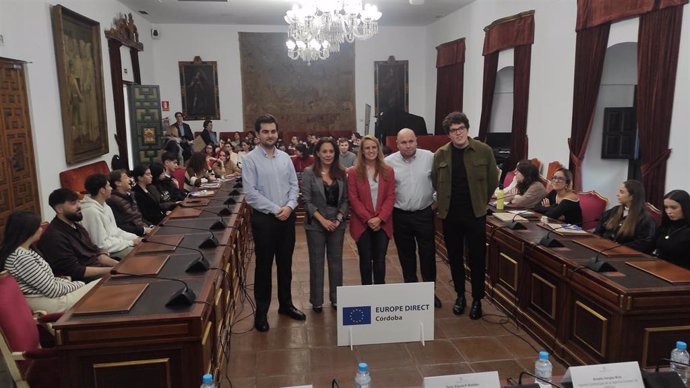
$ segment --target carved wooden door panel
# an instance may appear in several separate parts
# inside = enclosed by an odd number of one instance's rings
[[[17,210],[28,210],[40,215],[40,208],[30,121],[24,68],[22,62],[4,59],[0,58],[0,233],[4,233],[5,222],[10,213]]]

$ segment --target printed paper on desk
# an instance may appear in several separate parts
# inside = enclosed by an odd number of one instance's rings
[[[500,388],[499,376],[497,371],[492,371],[490,372],[486,372],[466,374],[428,377],[424,377],[423,388]]]
[[[567,370],[560,383],[567,382],[572,382],[573,388],[645,388],[641,374],[638,362],[623,362],[617,363],[592,365],[571,367]]]
[[[216,193],[212,190],[201,190],[199,191],[192,192],[191,191],[190,196],[195,197],[207,197],[212,196]]]

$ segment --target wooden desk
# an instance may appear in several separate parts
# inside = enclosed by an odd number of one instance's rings
[[[674,285],[628,265],[625,261],[654,259],[647,255],[619,257],[602,257],[620,272],[596,273],[583,267],[587,260],[597,253],[574,242],[578,237],[555,237],[565,245],[560,248],[549,248],[535,244],[548,232],[534,222],[526,223],[527,230],[512,230],[505,228],[505,224],[492,216],[487,216],[487,295],[507,314],[515,317],[521,325],[557,357],[571,365],[626,361],[639,361],[642,368],[654,366],[659,358],[667,357],[676,340],[690,337],[690,285]]]
[[[183,388],[199,386],[202,374],[210,372],[217,376],[227,360],[230,325],[234,311],[233,304],[239,290],[239,272],[244,264],[249,238],[249,212],[242,195],[235,197],[238,204],[228,206],[234,214],[223,217],[229,228],[213,232],[223,246],[201,250],[213,268],[204,273],[185,273],[185,267],[200,255],[197,251],[179,247],[196,248],[209,235],[205,230],[184,229],[183,227],[205,229],[219,217],[205,211],[198,218],[168,219],[166,223],[169,227],[158,228],[152,236],[176,234],[185,236],[157,276],[183,279],[196,294],[196,303],[189,307],[169,308],[164,305],[172,294],[182,286],[179,282],[156,279],[106,276],[101,284],[123,284],[150,283],[129,312],[76,316],[69,309],[55,325],[63,375],[63,387]],[[232,183],[226,183],[216,194],[216,198],[225,199],[232,190]],[[212,201],[204,209],[215,213],[223,208],[222,201]],[[87,301],[100,285],[82,299]],[[136,248],[131,255],[137,255]]]

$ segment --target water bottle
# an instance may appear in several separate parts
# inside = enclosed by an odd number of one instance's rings
[[[202,383],[200,387],[201,388],[216,388],[216,386],[214,382],[213,381],[213,375],[208,373],[203,375],[202,379]]]
[[[496,205],[496,209],[499,210],[503,210],[504,208],[504,200],[505,194],[502,185],[499,185],[498,192],[497,190],[496,197],[497,198]]]
[[[680,377],[684,384],[687,384],[687,365],[677,364],[673,363],[673,361],[681,363],[688,364],[690,360],[690,356],[687,350],[687,344],[682,341],[676,341],[676,348],[672,351],[670,359],[672,361],[670,365],[673,370],[678,373]]]
[[[540,351],[538,360],[535,363],[535,375],[540,378],[549,382],[553,381],[552,380],[552,365],[549,359],[549,353],[545,351]],[[535,379],[537,384],[542,388],[550,388],[550,385],[539,380]]]
[[[371,379],[368,368],[368,365],[365,363],[358,363],[358,370],[354,380],[354,388],[372,388]]]

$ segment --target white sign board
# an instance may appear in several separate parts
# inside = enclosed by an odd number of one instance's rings
[[[644,388],[644,385],[639,366],[637,362],[623,362],[617,363],[592,365],[572,367],[568,369],[561,382],[572,382],[574,388]]]
[[[434,340],[434,282],[425,282],[423,283],[409,283],[361,286],[342,286],[337,288],[338,312],[338,346],[348,346],[366,344],[407,342]]]
[[[497,370],[491,372],[486,372],[467,374],[452,375],[429,377],[424,377],[423,388],[501,388],[499,377]]]

